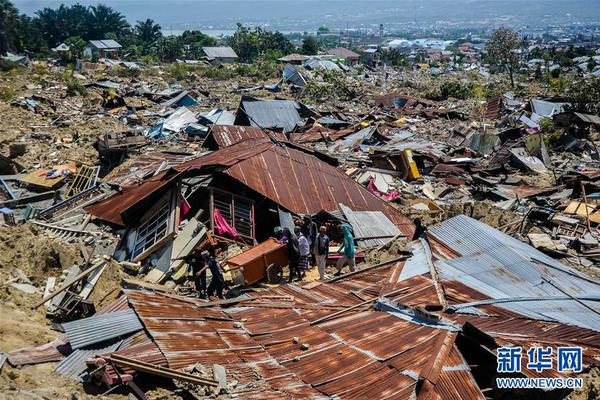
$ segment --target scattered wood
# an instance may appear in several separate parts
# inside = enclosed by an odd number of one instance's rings
[[[137,371],[149,374],[173,379],[198,385],[217,387],[219,386],[219,382],[217,380],[205,378],[183,372],[160,366],[136,360],[115,354],[112,354],[109,359],[112,364],[133,369]]]
[[[45,297],[40,301],[33,305],[32,308],[35,309],[39,307],[48,301],[52,299],[69,288],[76,283],[87,276],[98,268],[102,266],[107,262],[103,259],[90,267],[73,278],[68,280],[60,287],[51,294]]]

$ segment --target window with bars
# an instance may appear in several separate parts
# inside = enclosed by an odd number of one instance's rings
[[[223,217],[231,227],[235,229],[240,236],[254,240],[254,215],[253,202],[249,199],[220,190],[212,189],[212,202],[214,209],[218,209]]]
[[[170,207],[170,202],[166,202],[158,211],[147,220],[137,229],[136,238],[132,255],[132,259],[136,258],[162,239],[169,233]]]

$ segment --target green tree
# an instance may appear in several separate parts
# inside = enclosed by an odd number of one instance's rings
[[[259,55],[259,41],[255,32],[251,31],[248,27],[245,27],[238,22],[236,31],[234,34],[229,40],[230,45],[238,55],[241,62],[250,62]]]
[[[144,45],[151,45],[153,44],[162,37],[161,25],[157,24],[151,19],[147,19],[144,21],[138,21],[134,29],[136,35],[139,41]]]
[[[183,43],[180,37],[172,36],[168,36],[162,38],[158,40],[156,44],[157,50],[157,54],[160,60],[166,62],[172,62],[182,57],[183,53]]]
[[[265,30],[257,26],[253,30],[238,23],[236,32],[228,41],[229,44],[239,56],[242,62],[252,62],[258,57],[266,55],[272,50],[271,54],[276,54],[273,52],[279,52],[279,54],[290,54],[294,49],[293,45],[281,32],[273,32]]]
[[[38,11],[34,21],[38,26],[49,47],[54,47],[65,41],[65,38],[79,36],[85,40],[89,40],[89,24],[92,16],[88,8],[78,4],[69,7],[62,4],[57,9],[47,8]]]
[[[312,36],[307,36],[303,38],[302,43],[302,49],[301,47],[302,54],[309,55],[314,55],[318,53],[319,49],[319,45],[315,38]]]
[[[18,25],[19,16],[16,8],[12,2],[8,0],[0,0],[0,55],[4,55],[9,51],[14,50],[16,46],[15,42],[17,38],[17,31],[16,29]]]
[[[198,59],[204,56],[202,49],[202,47],[209,47],[218,45],[216,39],[197,30],[192,30],[190,31],[184,31],[181,37],[188,58]]]
[[[110,7],[102,4],[95,6],[90,6],[89,10],[91,13],[89,23],[90,33],[89,31],[90,38],[101,39],[106,38],[108,33],[114,33],[117,38],[126,33],[130,27],[125,18],[124,15]]]
[[[523,48],[523,44],[515,31],[505,27],[501,27],[492,31],[489,41],[486,43],[487,57],[490,63],[498,66],[509,73],[511,87],[514,87],[514,74],[518,69],[520,64],[521,56],[520,52]]]
[[[85,46],[88,43],[79,36],[74,36],[66,39],[64,42],[67,46],[69,46],[71,54],[74,57],[79,57]]]
[[[600,77],[592,77],[592,78],[577,82],[572,83],[567,90],[567,95],[573,103],[569,108],[575,111],[596,115],[600,115]]]

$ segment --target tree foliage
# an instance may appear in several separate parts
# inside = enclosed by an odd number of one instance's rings
[[[570,108],[574,111],[595,115],[600,115],[600,77],[593,77],[583,81],[571,84],[567,90],[567,95],[572,102]]]
[[[502,27],[492,31],[489,41],[486,44],[487,58],[490,63],[498,66],[508,72],[511,83],[511,87],[514,87],[514,74],[519,68],[521,57],[521,51],[523,47],[523,43],[519,38],[517,33],[509,28]]]
[[[147,19],[144,21],[138,21],[134,28],[135,33],[138,39],[142,44],[149,45],[153,44],[162,37],[161,25],[155,23],[153,19]]]
[[[242,62],[252,62],[257,58],[269,54],[279,54],[283,55],[292,53],[295,47],[282,33],[265,30],[259,27],[252,29],[244,26],[238,22],[236,32],[229,40],[229,44],[238,55]]]
[[[314,55],[318,53],[319,49],[319,45],[316,39],[312,36],[307,36],[303,38],[302,43],[302,49],[301,47],[302,54],[309,55]]]
[[[15,43],[17,36],[16,32],[17,30],[19,17],[17,9],[14,6],[9,0],[0,0],[0,54],[6,54],[6,52],[16,49],[16,43]]]

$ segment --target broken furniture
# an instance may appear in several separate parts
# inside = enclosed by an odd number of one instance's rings
[[[265,279],[270,283],[277,283],[281,281],[283,277],[283,266],[288,265],[288,260],[285,245],[278,242],[274,239],[269,239],[256,246],[236,256],[229,259],[225,262],[228,267],[228,270],[234,273],[237,271],[243,279],[243,285],[250,285]],[[234,278],[234,281],[242,280]]]

